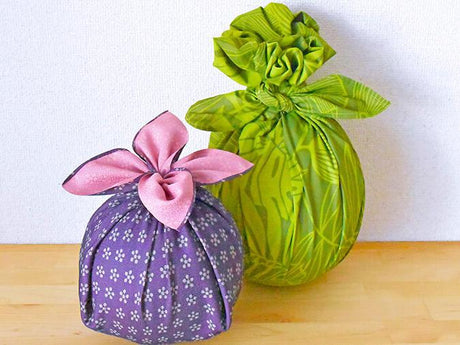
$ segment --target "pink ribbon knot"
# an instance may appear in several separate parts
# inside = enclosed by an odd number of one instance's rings
[[[165,225],[173,229],[177,229],[186,222],[194,202],[195,190],[195,183],[202,185],[217,183],[245,173],[252,168],[253,164],[233,153],[216,149],[204,149],[193,153],[179,160],[179,156],[188,139],[188,133],[186,128],[176,116],[169,112],[164,112],[146,125],[138,132],[133,141],[133,148],[138,156],[125,149],[115,149],[96,156],[81,165],[64,181],[63,186],[68,192],[79,195],[93,195],[103,193],[115,193],[115,187],[138,181],[138,193],[143,204],[156,219]]]

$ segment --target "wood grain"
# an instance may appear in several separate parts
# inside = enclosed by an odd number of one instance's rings
[[[230,331],[203,343],[225,345],[247,344],[372,345],[395,344],[399,345],[418,344],[460,344],[460,243],[358,243],[347,258],[336,268],[313,283],[289,288],[270,288],[246,282],[234,312],[234,322]],[[77,287],[78,275],[78,245],[1,245],[0,250],[0,345],[70,345],[79,344],[92,345],[129,344],[129,342],[97,333],[85,328],[80,322]]]

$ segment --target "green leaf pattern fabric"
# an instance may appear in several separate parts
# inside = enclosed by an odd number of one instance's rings
[[[247,279],[263,284],[280,286],[300,284],[314,279],[338,264],[346,255],[354,244],[360,228],[364,206],[364,181],[359,160],[346,134],[335,119],[356,119],[374,116],[387,108],[389,102],[361,83],[340,75],[332,75],[312,83],[307,82],[308,77],[336,53],[320,36],[318,24],[307,14],[303,12],[294,15],[285,5],[273,3],[239,16],[232,22],[230,29],[215,39],[215,66],[232,79],[245,86],[247,90],[240,90],[202,100],[191,106],[186,117],[187,121],[197,128],[212,132],[209,146],[233,152],[254,163],[254,170],[239,179],[209,187],[233,215],[242,233],[245,249],[245,269]]]

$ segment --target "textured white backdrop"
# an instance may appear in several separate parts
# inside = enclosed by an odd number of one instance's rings
[[[0,138],[1,152],[0,179],[0,242],[41,243],[80,242],[88,218],[106,197],[80,197],[69,195],[61,189],[60,183],[77,165],[96,154],[115,147],[129,147],[138,128],[166,108],[182,117],[191,104],[200,99],[240,87],[213,67],[212,37],[221,34],[235,16],[267,2],[234,0],[178,1],[12,1],[0,0]],[[315,1],[285,1],[294,11],[305,10],[319,22],[322,34],[338,54],[314,77],[338,72],[366,83],[392,101],[390,109],[374,119],[342,121],[361,158],[367,184],[367,205],[360,240],[460,240],[460,128],[459,1],[355,0],[349,1],[319,0]],[[193,130],[186,152],[206,147],[208,133]]]

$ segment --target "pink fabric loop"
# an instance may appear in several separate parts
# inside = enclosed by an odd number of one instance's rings
[[[191,174],[185,170],[181,171],[172,171],[168,173],[163,177],[158,173],[151,175],[145,175],[140,179],[138,189],[140,198],[145,207],[154,215],[156,219],[169,227],[177,230],[187,219],[194,200],[194,186]]]
[[[112,150],[91,159],[75,170],[63,183],[63,187],[71,193],[81,195],[90,195],[109,191],[113,188],[139,180],[138,188],[139,196],[143,204],[158,221],[171,228],[177,229],[186,222],[194,202],[195,182],[202,184],[210,184],[219,182],[244,173],[252,167],[251,163],[232,153],[215,149],[206,149],[198,151],[177,161],[178,156],[188,140],[188,133],[186,128],[176,116],[168,112],[164,112],[146,125],[138,132],[133,141],[133,147],[135,151],[142,159],[124,149]]]

